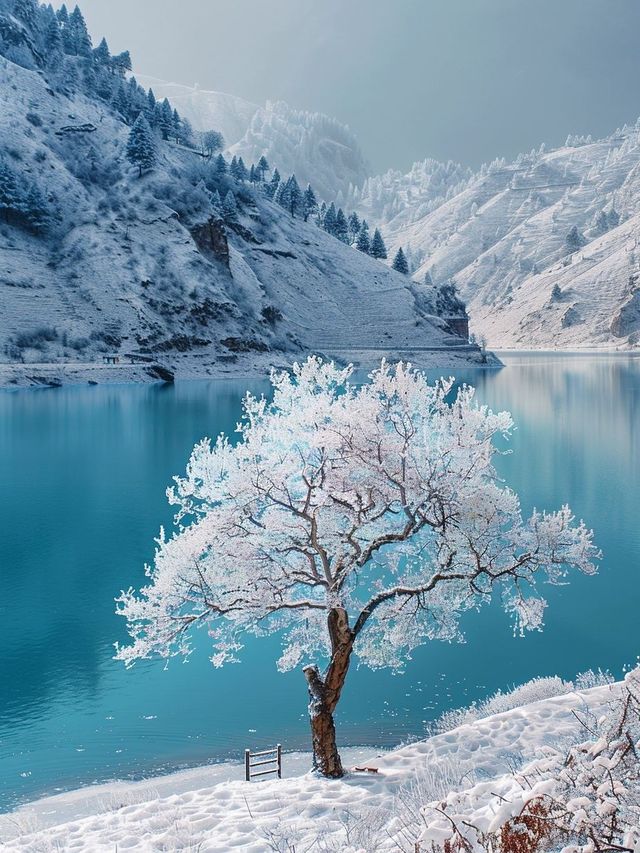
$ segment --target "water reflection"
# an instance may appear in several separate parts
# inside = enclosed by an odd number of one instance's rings
[[[258,745],[281,739],[289,748],[307,744],[304,683],[298,672],[283,676],[275,672],[276,640],[251,644],[241,666],[213,672],[206,658],[206,636],[202,636],[202,652],[185,665],[145,666],[128,673],[111,660],[113,641],[124,638],[124,627],[113,612],[113,598],[123,586],[140,585],[159,525],[172,521],[164,493],[172,475],[182,471],[192,445],[203,436],[234,431],[247,382],[186,382],[171,388],[121,386],[0,393],[0,643],[0,804],[7,805],[53,788],[233,755],[249,742]],[[605,556],[598,578],[577,578],[570,587],[552,590],[546,632],[516,641],[497,606],[468,616],[466,645],[433,644],[418,651],[403,677],[384,672],[352,671],[341,714],[341,733],[346,743],[395,743],[443,710],[541,673],[571,675],[592,665],[619,669],[638,654],[637,615],[640,597],[636,576],[640,544],[636,520],[639,497],[637,416],[640,403],[640,361],[629,358],[505,356],[506,370],[466,372],[457,378],[477,385],[480,398],[495,408],[512,410],[518,426],[510,443],[513,453],[500,459],[501,470],[521,495],[525,512],[536,506],[554,508],[566,500],[594,528]],[[252,391],[265,390],[264,383],[252,382]]]

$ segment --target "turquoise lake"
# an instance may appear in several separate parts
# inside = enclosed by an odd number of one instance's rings
[[[114,614],[114,599],[122,588],[141,585],[160,524],[171,524],[172,514],[164,493],[174,474],[182,473],[193,444],[203,436],[234,431],[244,390],[266,390],[266,382],[230,381],[183,382],[172,386],[110,386],[0,392],[0,811],[37,797],[97,781],[140,776],[223,759],[241,759],[242,749],[283,743],[285,749],[308,749],[305,681],[299,671],[283,675],[276,671],[277,639],[250,642],[241,664],[215,671],[208,661],[206,634],[201,635],[197,652],[188,663],[147,664],[128,670],[112,659],[114,641],[125,640],[124,621]],[[640,473],[640,359],[627,356],[516,355],[503,356],[505,369],[458,371],[457,379],[476,385],[481,401],[513,413],[518,427],[510,444],[513,453],[500,459],[500,471],[521,496],[523,509],[556,508],[566,501],[593,528],[604,555],[598,577],[575,576],[567,587],[547,588],[550,603],[544,632],[514,639],[509,621],[497,606],[466,615],[466,644],[431,643],[418,651],[401,676],[385,671],[351,670],[338,716],[339,738],[343,745],[391,745],[423,733],[426,720],[538,675],[571,677],[585,668],[608,668],[616,675],[640,653]]]

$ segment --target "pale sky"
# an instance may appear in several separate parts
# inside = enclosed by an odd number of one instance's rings
[[[414,160],[430,157],[457,160],[475,166],[498,155],[514,156],[543,142],[561,144],[569,133],[603,135],[640,115],[639,67],[640,0],[341,0],[82,0],[81,5],[95,43],[105,34],[113,51],[129,48],[138,72],[173,81],[234,94],[256,103],[282,98],[294,107],[325,112],[350,125],[375,170],[409,167]]]

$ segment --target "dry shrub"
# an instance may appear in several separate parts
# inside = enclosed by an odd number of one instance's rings
[[[501,829],[499,842],[501,853],[541,853],[549,848],[549,843],[555,833],[549,806],[542,799],[538,798],[531,801],[524,807],[521,813],[504,824]]]

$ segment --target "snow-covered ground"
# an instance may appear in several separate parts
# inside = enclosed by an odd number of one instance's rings
[[[189,771],[142,783],[109,785],[54,797],[22,808],[0,819],[0,834],[4,850],[25,853],[49,851],[156,851],[197,850],[203,853],[228,853],[233,850],[262,853],[272,850],[322,850],[346,853],[403,850],[413,853],[415,841],[425,826],[419,810],[430,802],[444,798],[452,791],[473,793],[474,804],[526,762],[546,754],[550,748],[563,749],[584,737],[578,716],[588,711],[599,716],[620,690],[620,685],[606,685],[553,697],[460,725],[455,729],[377,756],[374,751],[343,751],[347,766],[364,759],[378,768],[378,773],[352,773],[340,781],[327,781],[303,772],[308,756],[284,756],[284,779],[257,783],[240,782],[241,768],[226,765]]]

